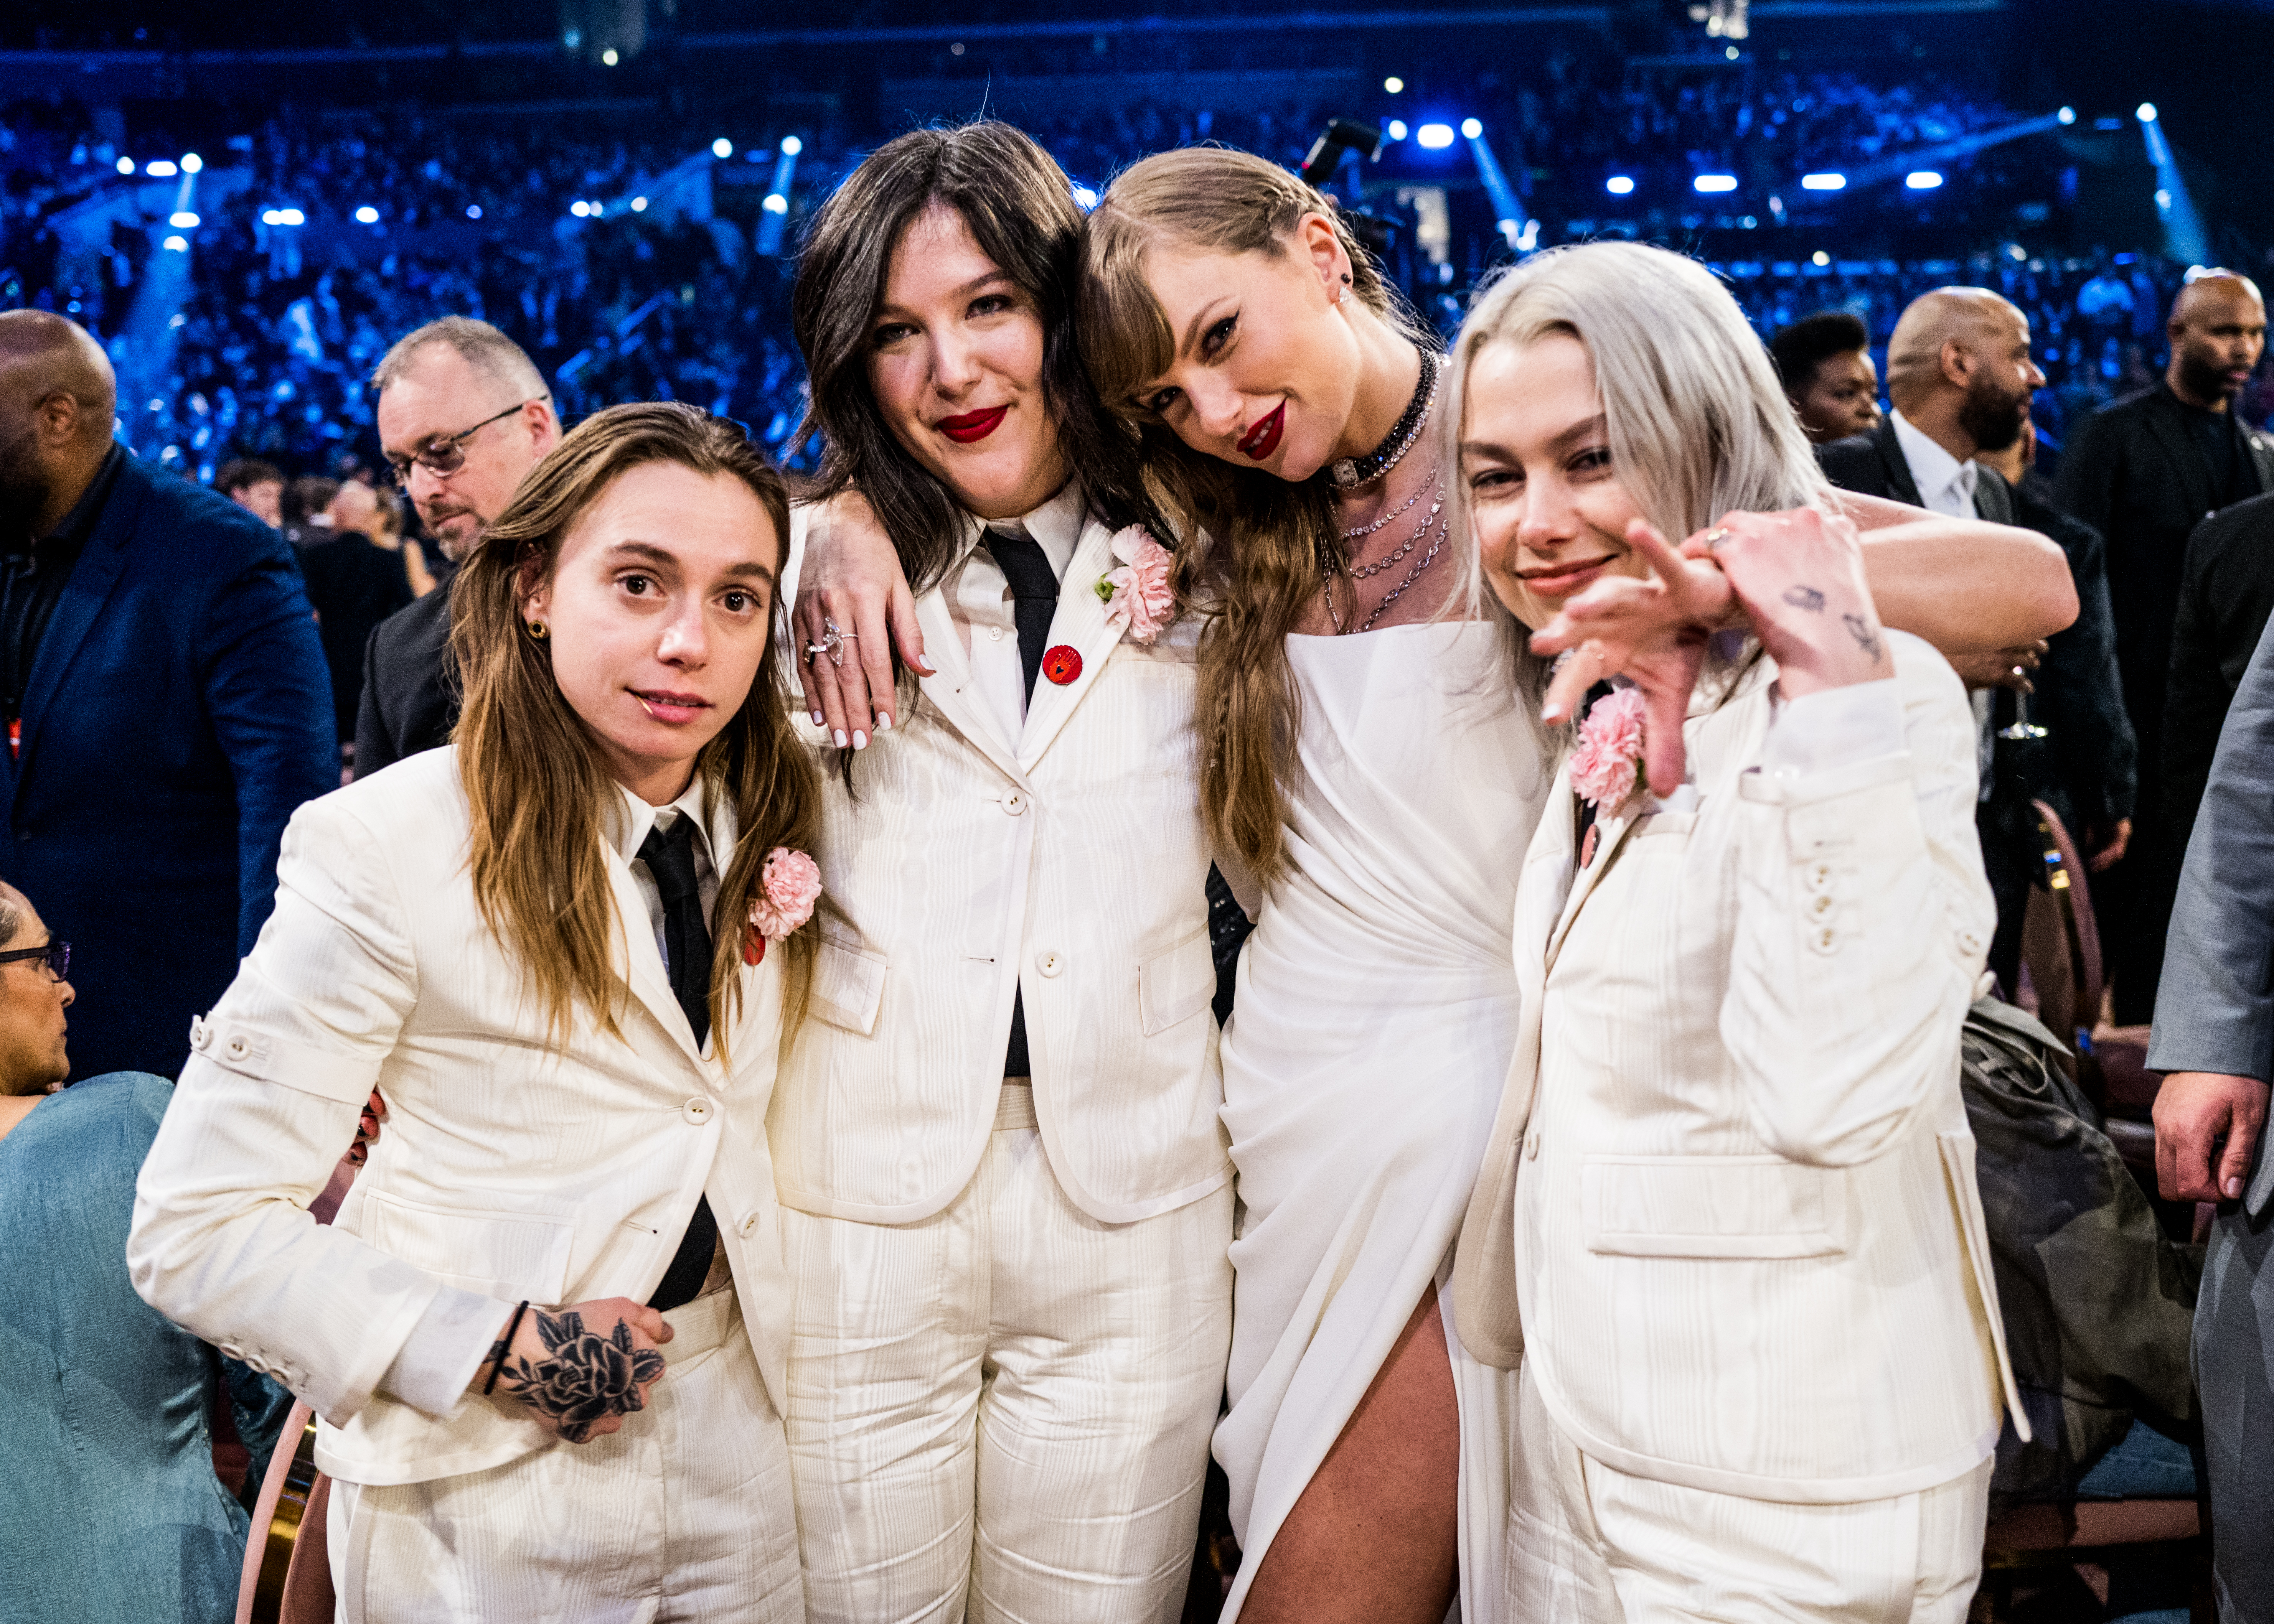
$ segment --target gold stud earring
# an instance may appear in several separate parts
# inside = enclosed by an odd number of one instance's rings
[[[525,624],[529,635],[533,641],[541,642],[546,641],[549,635],[548,628],[543,621],[531,620]]]

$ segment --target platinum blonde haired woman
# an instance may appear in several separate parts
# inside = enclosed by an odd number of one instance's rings
[[[378,1621],[469,1618],[801,1620],[806,1616],[782,1411],[790,1307],[764,1125],[782,1037],[809,976],[818,775],[790,729],[771,650],[788,515],[781,477],[737,426],[680,404],[611,407],[577,426],[533,471],[467,560],[452,592],[453,650],[467,689],[456,739],[302,807],[284,835],[276,910],[229,991],[192,1031],[192,1055],[142,1173],[127,1259],[138,1290],[165,1315],[281,1380],[320,1417],[315,1460],[334,1479],[327,1543],[343,1618]],[[388,1101],[387,1128],[330,1228],[309,1214],[374,1086]]]
[[[1520,867],[1514,912],[1520,1034],[1457,1259],[1457,1323],[1474,1355],[1520,1373],[1502,1600],[1510,1617],[1613,1622],[1755,1616],[1771,1596],[1781,1618],[1962,1620],[1977,1578],[1992,1453],[2006,1406],[2028,1436],[2006,1362],[1958,1076],[1959,1029],[1982,970],[1994,915],[1974,835],[1975,729],[1962,683],[1931,647],[1881,623],[1854,525],[1827,486],[1736,303],[1701,266],[1657,249],[1608,243],[1545,253],[1507,275],[1478,303],[1453,351],[1445,438],[1478,575],[1542,654],[1571,653],[1555,681],[1519,685],[1561,716],[1576,689],[1599,683]],[[1594,583],[1573,600],[1539,590],[1585,572]]]
[[[1512,1377],[1467,1355],[1438,1304],[1517,1033],[1519,1003],[1506,946],[1515,876],[1499,853],[1528,836],[1548,797],[1555,736],[1508,693],[1504,631],[1467,609],[1438,421],[1443,364],[1326,197],[1265,160],[1224,148],[1158,154],[1122,174],[1089,218],[1078,324],[1091,385],[1133,428],[1178,532],[1178,590],[1201,621],[1198,691],[1203,808],[1217,841],[1263,888],[1224,1045],[1225,1113],[1241,1198],[1227,1415],[1215,1436],[1244,1553],[1226,1614],[1248,1620],[1439,1620],[1459,1587],[1468,1618],[1497,1617]],[[2005,647],[2064,622],[2074,607],[2058,550],[2028,534],[1855,500],[1874,586],[1894,616],[1956,649]],[[860,632],[864,662],[885,646],[892,578],[838,572],[832,613]],[[1536,587],[1568,598],[1598,574],[1583,563]]]

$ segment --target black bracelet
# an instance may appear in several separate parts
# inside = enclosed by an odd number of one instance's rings
[[[483,1395],[486,1397],[492,1395],[501,1374],[512,1341],[530,1304],[528,1299],[521,1302],[499,1343],[499,1352],[489,1378],[482,1390]]]

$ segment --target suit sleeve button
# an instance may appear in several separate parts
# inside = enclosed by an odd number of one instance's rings
[[[708,1099],[698,1096],[687,1101],[681,1109],[683,1119],[691,1125],[699,1127],[704,1125],[713,1115],[713,1106]]]

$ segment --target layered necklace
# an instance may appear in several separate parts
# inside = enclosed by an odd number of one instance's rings
[[[1441,553],[1450,523],[1444,510],[1442,465],[1433,467],[1405,502],[1367,524],[1344,530],[1340,547],[1324,530],[1316,538],[1324,599],[1335,635],[1371,630],[1393,604],[1414,584]],[[1336,486],[1347,491],[1386,477],[1419,440],[1431,414],[1440,375],[1440,358],[1424,349],[1419,376],[1412,399],[1386,438],[1365,456],[1333,462],[1329,471]],[[1355,583],[1382,575],[1412,556],[1426,542],[1427,546],[1409,571],[1355,627],[1346,624],[1335,598],[1337,575],[1348,575],[1353,585],[1352,619],[1356,619]],[[1346,563],[1350,546],[1386,529],[1412,512],[1426,495],[1430,504],[1415,528],[1401,544],[1378,560],[1361,566]]]

